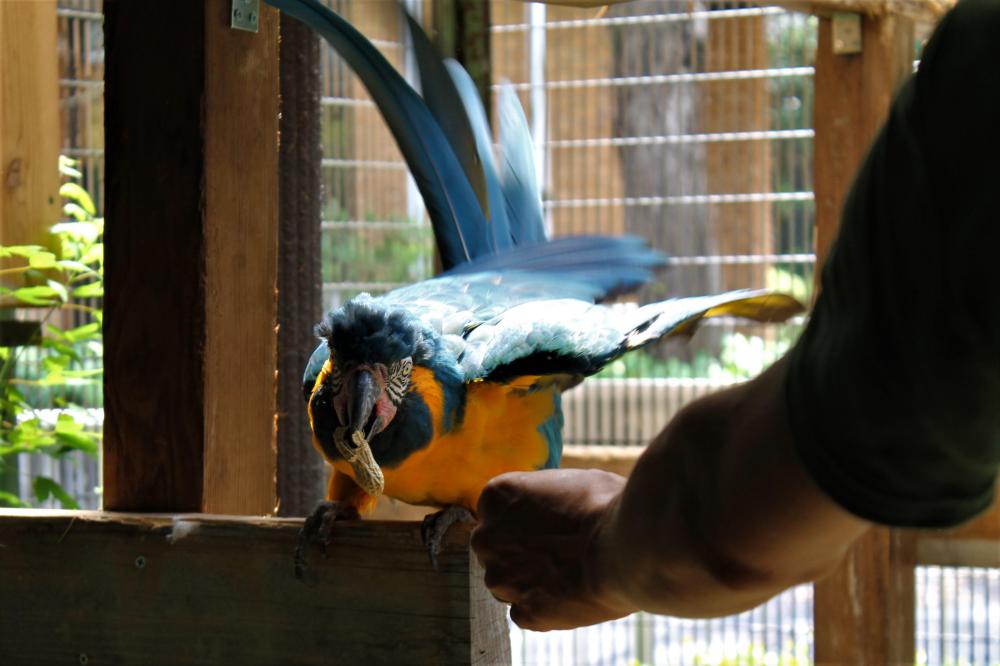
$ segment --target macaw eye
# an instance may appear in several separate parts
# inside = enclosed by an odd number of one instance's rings
[[[343,376],[340,368],[331,354],[330,361],[331,370],[328,377],[329,384],[330,388],[334,394],[339,394],[343,386]]]
[[[413,365],[410,356],[390,365],[388,375],[388,381],[386,385],[386,391],[393,403],[398,404],[402,401],[405,396],[410,380]]]

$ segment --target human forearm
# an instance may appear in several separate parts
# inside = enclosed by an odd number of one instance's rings
[[[600,587],[620,604],[656,612],[698,617],[731,614],[754,606],[791,585],[821,577],[838,563],[847,548],[868,526],[844,511],[823,495],[804,472],[793,451],[784,401],[783,360],[757,379],[696,401],[677,416],[651,445],[637,465],[622,495],[609,506],[595,545]]]

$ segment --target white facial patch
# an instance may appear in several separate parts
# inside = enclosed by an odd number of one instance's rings
[[[413,365],[411,357],[408,357],[394,363],[389,367],[387,384],[385,389],[392,402],[397,405],[401,403],[406,394],[410,381]]]

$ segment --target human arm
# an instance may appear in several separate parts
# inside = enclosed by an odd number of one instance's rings
[[[818,578],[835,567],[850,544],[869,526],[838,507],[815,486],[800,465],[793,450],[784,397],[784,361],[780,361],[760,377],[693,402],[677,415],[641,456],[629,480],[602,472],[565,470],[500,476],[488,485],[480,501],[480,522],[472,542],[486,569],[486,583],[498,597],[512,603],[512,618],[522,626],[535,630],[565,628],[621,617],[638,609],[681,616],[710,618],[749,609],[791,585]]]

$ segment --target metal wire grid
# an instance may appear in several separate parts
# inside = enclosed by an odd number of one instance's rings
[[[973,665],[1000,666],[1000,569],[961,567],[921,567],[917,569],[916,644],[917,664],[960,666]]]
[[[710,621],[690,620],[638,613],[627,618],[577,630],[540,633],[522,631],[514,627],[511,634],[513,662],[516,666],[616,666],[624,664],[668,664],[672,666],[705,666],[713,664],[784,664],[790,666],[803,666],[812,661],[812,586],[803,584],[746,613]]]

